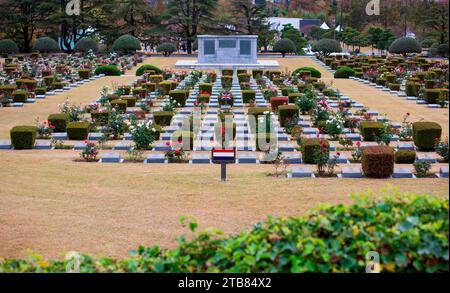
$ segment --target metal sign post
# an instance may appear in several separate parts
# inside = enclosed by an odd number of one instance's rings
[[[216,164],[221,164],[221,181],[226,183],[227,179],[227,172],[226,170],[227,164],[231,163],[235,163],[236,159],[236,152],[235,148],[215,148],[213,149],[212,150],[212,162]]]

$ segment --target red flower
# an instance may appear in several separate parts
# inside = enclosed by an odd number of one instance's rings
[[[338,156],[342,155],[338,152],[337,155]]]
[[[171,142],[170,144],[170,141],[166,141],[166,145],[169,146],[170,146]]]
[[[176,149],[175,152],[176,155],[179,155],[180,154],[180,150],[178,149]]]
[[[360,147],[361,144],[360,141],[356,141],[358,142],[356,143],[357,147]]]
[[[405,114],[408,116],[412,115],[408,112],[408,113]]]
[[[85,140],[84,143],[87,144],[88,144],[88,140]]]
[[[222,135],[225,134],[225,129],[223,126],[221,129],[221,133]]]

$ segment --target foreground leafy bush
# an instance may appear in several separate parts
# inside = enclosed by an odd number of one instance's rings
[[[310,72],[312,77],[319,78],[321,78],[321,72],[318,70],[312,67],[301,67],[293,71],[292,75],[296,75],[302,71],[308,71]]]
[[[221,236],[222,232],[216,229],[208,229],[189,240],[184,235],[180,237],[178,247],[167,251],[157,246],[147,248],[140,246],[128,259],[97,258],[83,254],[79,271],[88,273],[99,272],[225,272],[229,273],[242,272],[365,272],[367,254],[370,250],[380,253],[380,272],[449,272],[449,241],[448,237],[449,225],[449,201],[427,195],[401,194],[395,191],[388,191],[385,196],[376,197],[372,194],[355,196],[353,205],[320,206],[304,217],[286,218],[275,218],[269,217],[267,221],[256,224],[251,231],[231,236]],[[39,255],[31,255],[29,259],[8,259],[0,262],[0,272],[64,272],[70,260],[43,260]],[[188,226],[193,232],[197,229],[197,223],[191,220]]]

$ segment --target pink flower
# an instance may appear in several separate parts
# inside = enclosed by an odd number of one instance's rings
[[[85,140],[84,143],[87,144],[88,144],[88,140]]]
[[[359,147],[361,146],[361,142],[359,141],[358,140],[356,144],[358,148]]]
[[[169,146],[171,145],[170,141],[166,141],[166,145]]]
[[[176,155],[179,155],[180,154],[180,150],[178,149],[176,149],[175,152]]]

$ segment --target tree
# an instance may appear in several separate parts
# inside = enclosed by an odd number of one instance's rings
[[[395,35],[393,33],[391,29],[383,29],[377,42],[376,47],[377,48],[382,52],[388,49],[392,43],[395,39]]]
[[[381,28],[375,27],[370,27],[367,32],[367,38],[370,45],[372,49],[372,53],[374,49],[380,41],[380,38],[383,31]]]
[[[298,50],[292,40],[288,39],[282,39],[276,43],[273,49],[274,52],[278,52],[281,53],[283,58],[285,57],[286,53],[294,53]]]
[[[151,19],[153,16],[151,12],[151,8],[147,0],[123,0],[118,2],[117,14],[117,18],[123,21],[123,24],[119,26],[120,32],[124,34],[129,34],[135,37],[141,38],[140,36],[145,30],[147,26],[151,23]]]
[[[5,54],[14,54],[19,52],[19,49],[17,45],[13,40],[9,39],[2,39],[4,40],[0,40],[0,53]]]
[[[16,41],[24,52],[30,52],[31,48],[31,43],[36,33],[40,21],[45,20],[46,11],[42,8],[42,4],[40,1],[30,0],[7,0],[0,2],[0,23],[5,34],[7,36]]]
[[[340,46],[339,42],[333,39],[321,39],[314,44],[312,48],[313,51],[318,52],[326,56],[330,54],[330,53],[341,52],[342,50],[341,46]]]
[[[141,49],[141,45],[139,40],[136,38],[130,35],[124,35],[120,37],[113,43],[112,50],[117,52],[126,53],[131,51],[135,51]]]
[[[167,5],[167,10],[163,15],[163,19],[166,25],[170,25],[176,35],[181,38],[186,42],[186,47],[188,54],[192,54],[192,43],[201,28],[206,29],[212,25],[213,21],[214,12],[217,6],[217,0],[170,0]]]
[[[33,46],[33,51],[37,51],[43,53],[52,53],[59,52],[60,48],[57,42],[53,39],[49,37],[42,37],[38,39],[37,39]]]
[[[442,45],[448,40],[449,30],[449,1],[423,1],[422,6],[423,7],[418,14],[418,20],[419,24],[425,31],[429,31],[431,35],[437,36],[439,37],[439,41]]]
[[[307,44],[307,40],[301,36],[301,34],[299,30],[295,28],[290,24],[286,24],[282,26],[284,27],[281,31],[281,38],[284,39],[289,39],[295,44],[296,48],[296,52],[299,54],[301,53],[303,49]]]
[[[161,43],[156,49],[157,52],[161,52],[166,57],[170,56],[173,53],[177,51],[177,47],[174,44],[170,43]]]

